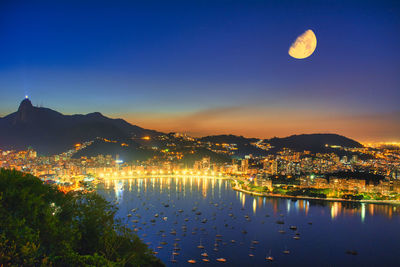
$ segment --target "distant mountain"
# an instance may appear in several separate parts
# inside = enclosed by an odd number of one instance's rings
[[[64,115],[51,109],[45,108],[34,107],[29,99],[25,99],[21,103],[17,111],[0,119],[0,148],[5,149],[25,149],[30,146],[43,154],[54,154],[63,152],[71,148],[73,144],[91,140],[97,137],[106,138],[116,140],[124,140],[133,137],[141,137],[147,135],[152,136],[161,134],[155,131],[144,129],[138,126],[132,125],[121,119],[110,119],[97,112],[84,115]]]
[[[84,115],[64,115],[56,111],[46,108],[34,107],[29,99],[25,99],[21,103],[17,111],[0,119],[0,149],[11,149],[22,150],[30,146],[42,154],[57,154],[72,148],[74,144],[93,140],[97,137],[126,142],[131,141],[133,137],[139,137],[129,148],[108,144],[96,143],[78,154],[84,156],[96,155],[100,153],[105,154],[124,154],[128,158],[134,160],[151,156],[148,150],[151,146],[164,146],[163,141],[144,141],[139,138],[147,135],[153,137],[163,134],[156,131],[145,129],[131,124],[121,119],[110,119],[97,112]],[[236,144],[237,149],[233,157],[242,157],[249,154],[256,156],[262,156],[278,152],[284,148],[300,151],[308,150],[314,153],[334,151],[324,145],[338,145],[344,147],[363,147],[358,142],[343,136],[335,134],[303,134],[280,138],[266,139],[262,141],[271,145],[272,149],[266,151],[252,144],[260,141],[260,139],[231,135],[220,135],[208,136],[200,138],[201,142]],[[177,149],[183,150],[194,145],[188,141],[177,139],[173,139]],[[225,157],[217,160],[228,161]]]
[[[237,145],[241,144],[241,145],[250,143],[251,142],[255,142],[259,140],[260,139],[252,138],[247,138],[242,136],[230,135],[211,135],[213,136],[208,136],[200,138],[200,141],[205,142],[220,143],[237,144]]]
[[[115,159],[118,154],[119,158],[125,162],[140,161],[146,160],[160,154],[153,150],[142,147],[136,142],[131,140],[125,142],[123,147],[120,142],[112,143],[114,142],[106,142],[100,139],[101,140],[96,140],[90,145],[80,150],[72,156],[74,158],[89,157],[94,157],[100,155],[111,155]]]
[[[336,134],[302,134],[300,135],[294,135],[287,137],[281,138],[277,138],[277,137],[264,141],[270,144],[274,147],[270,152],[276,152],[284,148],[288,148],[297,151],[302,151],[306,150],[315,153],[331,152],[329,151],[333,150],[325,145],[334,145],[351,148],[360,148],[364,146],[356,141],[346,137]]]
[[[261,140],[254,138],[247,138],[242,136],[228,135],[223,135],[207,136],[199,139],[203,142],[220,143],[236,144],[238,149],[234,156],[242,157],[245,155],[251,154],[255,156],[261,156],[269,154],[273,154],[280,151],[284,148],[288,148],[292,150],[301,152],[305,150],[310,151],[313,153],[318,153],[333,152],[333,148],[326,147],[326,144],[331,145],[336,145],[344,147],[358,148],[363,146],[358,142],[343,136],[335,134],[304,134],[300,135],[294,135],[282,138],[275,137],[270,139],[263,140],[263,143],[268,143],[273,147],[267,151],[259,148],[251,144]]]
[[[242,136],[230,135],[215,135],[211,136],[208,136],[200,138],[199,140],[203,142],[217,143],[221,144],[223,143],[232,144],[236,144],[237,150],[234,155],[234,156],[239,157],[243,157],[246,155],[251,154],[255,156],[263,156],[268,154],[268,152],[257,147],[251,144],[252,143],[259,141],[261,139],[253,138],[246,138]]]

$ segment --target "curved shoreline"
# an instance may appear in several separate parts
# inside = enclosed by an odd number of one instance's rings
[[[332,202],[339,202],[356,203],[377,204],[379,204],[400,205],[400,201],[382,200],[352,200],[336,198],[322,198],[303,196],[294,196],[275,194],[260,193],[251,191],[236,187],[232,187],[233,190],[245,193],[253,196],[257,196],[275,198],[280,198],[304,200],[314,200]]]
[[[216,179],[232,179],[231,177],[223,176],[202,175],[174,175],[168,174],[154,175],[148,174],[150,175],[136,175],[121,177],[112,177],[114,176],[108,177],[100,177],[96,176],[96,178],[103,180],[120,180],[139,179],[158,178],[175,178],[173,177],[180,178],[197,178]]]
[[[242,192],[249,195],[255,196],[275,198],[295,199],[302,200],[314,200],[330,202],[358,203],[375,204],[400,205],[400,201],[392,200],[353,200],[337,198],[323,198],[304,196],[295,196],[285,195],[266,193],[262,193],[251,191],[233,186],[232,185],[232,189],[236,191]],[[235,177],[225,176],[199,175],[182,175],[160,174],[158,175],[136,175],[124,177],[106,177],[100,179],[107,180],[122,180],[143,178],[147,179],[148,178],[170,178],[174,177],[181,178],[199,178],[216,179],[220,179],[235,180]]]

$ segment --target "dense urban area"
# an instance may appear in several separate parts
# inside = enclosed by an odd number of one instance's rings
[[[309,151],[298,152],[285,148],[277,152],[261,156],[249,154],[242,156],[237,156],[238,144],[232,143],[218,143],[194,138],[180,133],[172,133],[153,137],[147,136],[140,137],[140,149],[148,151],[148,157],[141,160],[132,160],[126,161],[118,154],[79,156],[80,152],[98,143],[107,144],[109,143],[122,148],[130,146],[127,143],[101,138],[76,145],[70,150],[58,155],[46,156],[40,155],[31,148],[21,151],[6,150],[0,151],[0,168],[13,169],[35,175],[48,183],[56,183],[62,191],[91,190],[96,182],[106,179],[120,179],[141,176],[196,176],[230,178],[234,189],[249,193],[262,195],[296,197],[308,197],[328,199],[359,200],[382,200],[394,202],[400,200],[400,148],[394,144],[388,145],[366,146],[359,148],[349,148],[326,144],[332,153],[313,153]],[[262,140],[253,140],[250,145],[258,150],[269,151],[274,147]]]

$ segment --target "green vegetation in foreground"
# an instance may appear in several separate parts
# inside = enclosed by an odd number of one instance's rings
[[[164,266],[128,227],[123,226],[120,220],[115,219],[117,208],[95,193],[85,194],[72,192],[67,194],[62,193],[53,186],[47,185],[34,176],[20,172],[0,169],[0,263],[5,266]]]

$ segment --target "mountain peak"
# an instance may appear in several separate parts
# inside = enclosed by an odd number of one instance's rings
[[[86,115],[79,114],[71,115],[64,115],[52,109],[41,107],[34,107],[27,96],[20,104],[17,112],[13,112],[4,118],[0,118],[0,149],[14,149],[21,150],[26,149],[27,146],[31,146],[40,153],[49,155],[54,154],[58,154],[72,148],[74,144],[96,139],[97,137],[128,142],[132,137],[141,136],[150,136],[159,135],[160,133],[133,125],[120,119],[112,119],[105,116],[98,112],[91,113]]]
[[[31,102],[28,98],[25,98],[20,104],[18,111],[25,111],[29,110],[33,108],[33,106]]]
[[[94,117],[104,117],[102,113],[98,112],[95,112],[87,114],[87,116]]]

